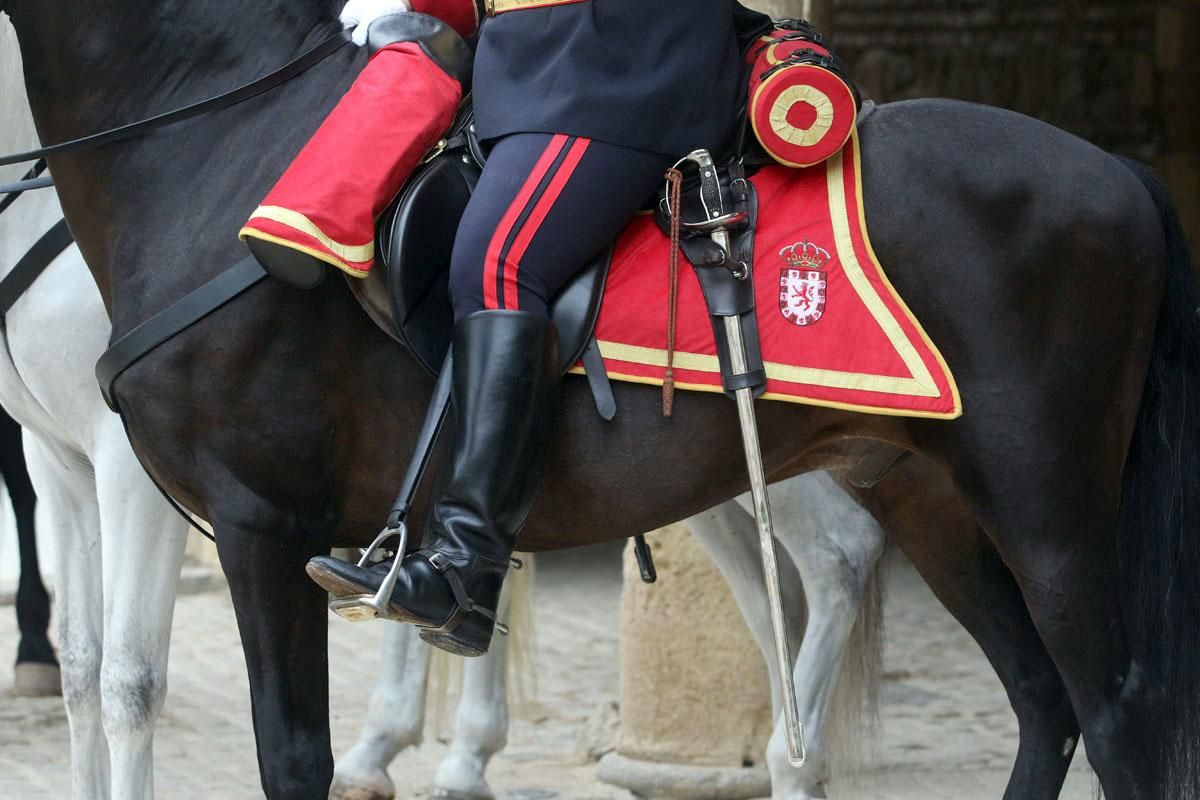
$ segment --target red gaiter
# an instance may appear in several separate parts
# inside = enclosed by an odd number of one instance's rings
[[[241,239],[258,238],[306,253],[357,277],[365,277],[374,262],[374,224],[428,151],[450,127],[463,94],[461,85],[426,55],[416,43],[406,42],[388,46],[376,52],[348,91],[252,215],[239,234]]]

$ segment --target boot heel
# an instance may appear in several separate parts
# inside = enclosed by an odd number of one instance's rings
[[[489,649],[495,625],[492,620],[477,612],[472,612],[467,615],[458,626],[448,632],[432,629],[420,629],[420,638],[428,644],[453,654],[465,657],[479,657],[485,655]]]

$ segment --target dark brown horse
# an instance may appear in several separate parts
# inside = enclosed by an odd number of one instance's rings
[[[966,415],[949,423],[762,404],[759,415],[768,473],[777,479],[839,461],[848,442],[876,440],[917,452],[944,470],[1020,587],[1030,617],[1062,677],[1105,792],[1111,799],[1200,796],[1196,551],[1200,361],[1196,299],[1185,247],[1168,200],[1152,177],[1053,127],[1006,111],[945,101],[918,101],[880,107],[862,126],[865,196],[874,242],[892,280],[941,349],[958,380]],[[324,596],[304,575],[304,562],[334,543],[364,543],[375,533],[392,498],[431,390],[431,381],[411,357],[372,326],[338,280],[306,294],[265,282],[139,362],[117,384],[135,446],[171,492],[214,524],[247,655],[263,784],[271,798],[324,798],[330,777]],[[119,145],[51,161],[65,210],[121,335],[242,257],[237,228],[350,82],[361,56],[346,50],[262,99]],[[334,0],[133,0],[98,5],[77,0],[1,0],[20,36],[30,97],[43,141],[60,141],[193,101],[269,71],[335,30]],[[657,390],[617,386],[620,414],[612,424],[598,419],[581,381],[570,380],[544,490],[520,542],[525,549],[562,547],[634,535],[702,509],[746,489],[736,424],[727,402],[712,396],[681,396],[673,420],[662,419]]]

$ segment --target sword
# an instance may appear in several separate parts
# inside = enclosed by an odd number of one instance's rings
[[[770,504],[762,459],[754,406],[753,388],[747,387],[734,391],[749,478],[767,591],[783,706],[790,765],[796,768],[804,767],[807,758],[805,742],[792,673],[793,665],[787,633]],[[682,224],[690,229],[707,231],[712,239],[727,254],[731,253],[729,226],[738,223],[745,217],[744,213],[726,213],[717,170],[709,151],[697,150],[686,156],[675,167],[690,161],[698,166],[701,183],[701,199],[706,218],[703,222]],[[739,317],[730,315],[722,317],[729,347],[730,365],[735,375],[748,371],[747,355]],[[734,275],[743,280],[749,275],[749,269],[734,269]],[[672,209],[667,210],[682,214],[682,209]]]

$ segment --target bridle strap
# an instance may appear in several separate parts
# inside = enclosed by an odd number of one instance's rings
[[[49,176],[41,177],[47,166],[45,160],[39,160],[18,182],[10,184],[0,184],[0,195],[6,195],[0,199],[0,214],[10,207],[24,191],[40,188],[54,184]]]
[[[31,151],[0,157],[0,166],[22,163],[45,157],[97,147],[128,139],[149,131],[199,116],[206,113],[230,107],[275,88],[307,71],[351,41],[349,31],[339,31],[318,44],[278,70],[235,89],[208,99],[146,119],[73,140]]]
[[[96,363],[96,375],[105,401],[113,411],[120,413],[114,386],[116,379],[128,368],[162,344],[218,309],[267,277],[267,273],[253,256],[248,256],[242,260],[140,324],[112,344]]]
[[[16,302],[57,257],[71,245],[74,240],[65,220],[60,220],[43,235],[16,264],[13,268],[0,282],[0,321],[4,317]]]

